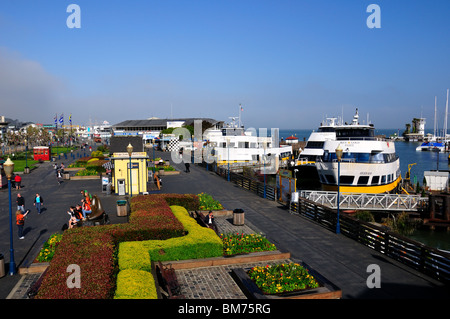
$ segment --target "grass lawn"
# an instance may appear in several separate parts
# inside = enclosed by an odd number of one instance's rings
[[[14,172],[23,172],[26,165],[26,160],[14,160]],[[28,166],[30,169],[30,170],[34,168],[36,163],[38,163],[38,161],[32,160],[29,159],[27,162]]]

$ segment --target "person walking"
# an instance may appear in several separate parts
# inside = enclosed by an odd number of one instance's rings
[[[190,163],[189,162],[185,162],[186,173],[189,173],[190,171]]]
[[[24,235],[23,230],[24,230],[25,218],[30,211],[28,210],[25,212],[20,211],[22,210],[17,210],[16,213],[16,222],[18,229],[18,233],[19,239],[24,239]]]
[[[24,204],[25,206],[25,201],[24,196],[23,198],[19,192],[17,195],[16,203],[17,201],[17,210],[22,210],[20,211],[25,212]]]
[[[36,193],[34,201],[34,205],[36,208],[39,215],[41,212],[41,206],[42,206],[44,202],[43,203],[43,198],[37,193]]]

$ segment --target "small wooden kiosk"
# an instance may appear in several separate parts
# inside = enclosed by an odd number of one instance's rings
[[[51,152],[49,147],[45,146],[35,146],[37,147],[33,147],[33,159],[36,160],[50,161],[51,157]]]

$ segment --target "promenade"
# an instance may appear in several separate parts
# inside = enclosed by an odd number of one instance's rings
[[[184,173],[184,164],[174,164],[170,157],[170,153],[157,152],[156,156],[168,159],[177,170],[181,171],[180,175],[163,176],[162,193],[209,193],[229,210],[240,208],[244,210],[246,223],[261,232],[281,250],[290,252],[292,259],[303,261],[342,289],[343,299],[450,299],[449,287],[389,258],[342,235],[337,235],[307,219],[290,214],[286,209],[276,202],[261,198],[229,182],[215,174],[195,165],[191,165],[189,173]],[[45,163],[27,175],[23,175],[24,188],[20,191],[26,199],[26,207],[32,210],[26,221],[25,240],[19,240],[14,226],[15,261],[18,266],[27,263],[30,259],[35,257],[40,246],[52,233],[59,231],[68,218],[67,211],[69,206],[79,202],[81,188],[99,196],[112,222],[126,222],[126,217],[116,217],[116,203],[121,197],[101,193],[101,180],[79,181],[66,181],[58,186],[51,163]],[[0,209],[0,253],[5,256],[5,263],[9,262],[8,190],[0,190],[0,199],[2,203]],[[0,299],[5,299],[23,276],[17,274],[13,276],[7,275],[0,279]],[[368,289],[366,282],[368,276],[367,267],[372,264],[377,264],[381,270],[381,288]],[[40,192],[44,200],[46,210],[38,216],[32,205],[35,192]],[[18,191],[13,190],[13,212],[15,209],[15,199]],[[64,160],[65,164],[71,162]]]

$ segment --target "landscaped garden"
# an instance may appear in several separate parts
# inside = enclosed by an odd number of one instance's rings
[[[130,204],[131,212],[129,223],[77,228],[67,230],[62,234],[51,235],[35,261],[51,263],[35,298],[48,299],[70,298],[133,299],[156,298],[155,279],[152,274],[151,262],[193,259],[199,259],[267,250],[275,250],[275,246],[259,235],[226,235],[220,237],[212,230],[201,226],[187,213],[200,207],[199,197],[195,195],[163,194],[159,195],[141,195],[132,198]],[[82,277],[81,289],[71,289],[67,287],[67,279],[70,274],[66,270],[71,263],[80,266]]]
[[[80,170],[74,175],[77,176],[91,176],[106,172],[106,170],[102,165],[106,163],[108,161],[103,158],[103,156],[95,157],[89,156],[91,157],[83,157],[79,159],[73,163],[68,166],[68,168],[80,168]]]

